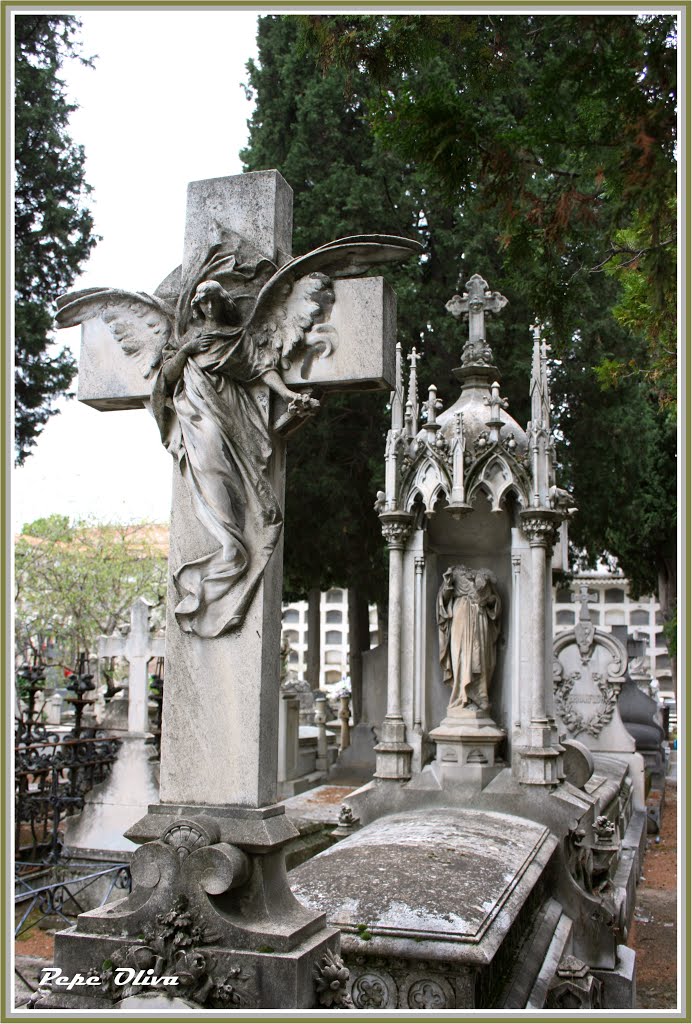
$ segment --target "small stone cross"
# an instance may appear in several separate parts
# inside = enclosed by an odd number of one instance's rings
[[[129,662],[128,718],[128,732],[145,734],[149,731],[148,714],[148,678],[147,667],[150,660],[155,657],[164,657],[165,639],[161,637],[152,637],[149,626],[149,613],[151,606],[145,599],[140,597],[132,604],[129,628],[125,635],[115,633],[110,636],[100,636],[98,650],[99,658],[114,657],[124,657]]]
[[[579,617],[580,621],[590,621],[590,616],[588,607],[590,598],[588,589],[583,583],[580,587],[579,593],[576,598],[577,602],[580,604]]]
[[[441,425],[437,423],[437,412],[441,409],[443,404],[437,396],[437,389],[435,385],[429,385],[428,400],[422,404],[427,416],[425,427],[432,431],[437,431]]]
[[[474,345],[485,341],[485,313],[496,313],[502,310],[507,303],[507,299],[498,292],[491,291],[486,281],[479,274],[474,274],[465,285],[466,290],[462,296],[454,295],[446,305],[446,309],[458,320],[463,316],[468,318],[469,326],[469,344]]]
[[[411,368],[411,373],[415,379],[417,369],[417,363],[421,360],[422,356],[417,351],[414,346],[407,358]]]

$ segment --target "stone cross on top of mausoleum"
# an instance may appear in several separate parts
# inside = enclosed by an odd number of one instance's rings
[[[501,312],[508,300],[498,292],[490,290],[487,282],[479,274],[474,274],[466,283],[463,295],[456,294],[446,303],[446,309],[457,319],[468,318],[469,328],[469,336],[462,353],[462,365],[492,365],[493,356],[490,347],[486,342],[485,329],[485,315]],[[462,283],[460,278],[458,284],[460,288]]]

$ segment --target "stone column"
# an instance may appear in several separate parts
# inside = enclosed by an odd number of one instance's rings
[[[350,698],[348,695],[340,696],[340,707],[338,716],[340,721],[340,742],[339,751],[342,752],[350,746],[350,719],[351,715]]]
[[[521,598],[521,556],[513,551],[512,558],[512,604],[511,608],[512,622],[512,713],[514,729],[520,729],[522,724],[520,687],[520,658]]]
[[[321,648],[321,592],[318,586],[310,589],[308,594],[307,625],[306,679],[310,685],[311,690],[316,691],[320,689]]]
[[[421,731],[423,716],[422,711],[423,689],[422,683],[423,675],[423,659],[424,649],[423,636],[424,632],[423,599],[423,575],[425,564],[425,555],[416,555],[415,560],[414,622],[414,682],[413,687],[414,707],[413,722],[415,731]]]
[[[551,570],[549,557],[560,516],[551,509],[533,508],[521,513],[522,529],[529,540],[531,555],[531,624],[530,651],[531,719],[524,731],[524,745],[519,750],[521,761],[519,776],[521,782],[535,785],[554,786],[563,778],[562,765],[562,749],[559,744],[555,722],[549,711],[547,689],[552,683],[547,674],[547,641],[552,635],[552,622],[548,621],[546,594],[550,581],[547,575]]]
[[[281,693],[279,715],[279,747],[277,781],[282,783],[295,778],[298,774],[299,754],[299,711],[300,705],[298,697],[293,693]]]
[[[328,772],[329,766],[328,742],[326,725],[327,719],[327,698],[325,694],[319,692],[315,695],[314,704],[314,720],[317,731],[317,750],[316,769],[319,771]]]
[[[412,749],[406,742],[406,730],[401,711],[401,643],[402,621],[403,551],[412,526],[412,514],[401,512],[387,512],[381,514],[382,530],[389,547],[389,621],[388,644],[387,713],[382,725],[380,741],[376,747],[376,766],[375,779],[404,780],[410,778]]]

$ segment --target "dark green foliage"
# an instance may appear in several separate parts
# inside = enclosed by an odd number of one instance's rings
[[[73,357],[67,349],[52,351],[52,302],[71,285],[97,240],[92,236],[93,218],[83,202],[90,188],[84,181],[84,151],[71,140],[67,130],[69,115],[76,108],[67,102],[59,72],[64,59],[78,58],[75,37],[79,24],[73,17],[18,14],[15,18],[16,95],[15,104],[16,174],[15,239],[15,323],[16,327],[15,426],[17,462],[23,463],[48,417],[56,411],[52,404],[67,391],[77,369]]]
[[[521,424],[528,416],[529,327],[538,317],[553,349],[552,385],[562,485],[573,488],[580,510],[570,534],[591,560],[606,552],[616,556],[638,590],[660,589],[665,608],[674,582],[675,521],[674,348],[674,202],[675,52],[671,17],[540,15],[345,16],[260,18],[258,65],[249,68],[257,105],[245,158],[248,169],[278,167],[295,190],[295,251],[301,252],[342,234],[380,229],[420,238],[427,244],[423,259],[386,272],[399,297],[399,337],[407,352],[414,344],[424,352],[420,384],[435,383],[447,405],[459,391],[450,371],[458,362],[465,331],[444,311],[445,301],[476,271],[509,299],[509,305],[487,329],[511,412]],[[358,582],[373,600],[383,591],[385,556],[371,502],[381,479],[387,418],[382,399],[374,395],[332,399],[291,447],[286,520],[297,543],[286,548],[288,579],[295,590]]]
[[[437,16],[320,16],[304,18],[308,40],[317,41],[322,66],[344,68],[356,89],[361,78],[376,79],[379,91],[370,90],[367,113],[377,137],[387,149],[426,172],[451,205],[474,205],[488,213],[513,264],[527,268],[545,296],[576,286],[590,273],[613,272],[624,284],[617,316],[648,343],[648,359],[636,365],[607,363],[603,380],[634,369],[653,385],[662,406],[675,401],[676,83],[675,19],[673,15],[489,15]]]

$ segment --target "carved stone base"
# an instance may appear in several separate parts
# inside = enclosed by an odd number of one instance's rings
[[[77,973],[98,975],[100,984],[66,991],[55,984],[39,1005],[48,1009],[113,1007],[126,998],[148,996],[153,990],[149,977],[178,977],[179,986],[156,985],[158,996],[181,998],[203,1008],[313,1008],[319,1006],[323,970],[339,973],[339,932],[325,926],[325,915],[306,908],[295,899],[287,883],[284,850],[285,842],[299,834],[279,805],[257,809],[237,807],[181,807],[157,805],[129,831],[128,838],[143,843],[131,856],[132,893],[127,897],[80,915],[74,927],[56,935],[55,964],[68,978]],[[334,1006],[346,992],[345,985],[330,990]]]
[[[476,782],[483,787],[506,765],[498,758],[498,750],[506,735],[485,712],[468,709],[454,709],[429,736],[436,744],[435,772],[442,780]]]
[[[564,779],[563,756],[564,748],[559,744],[555,725],[547,721],[531,723],[527,731],[527,744],[514,746],[513,773],[519,782],[530,785],[538,785],[552,787],[557,785]]]
[[[602,983],[592,974],[589,966],[573,956],[565,956],[558,965],[555,976],[548,991],[545,1008],[559,1010],[587,1010],[600,1009],[602,1005]]]
[[[411,778],[411,768],[412,748],[405,740],[406,733],[405,724],[401,718],[384,718],[380,734],[380,741],[374,748],[376,755],[376,764],[375,779],[382,780],[405,781]]]

